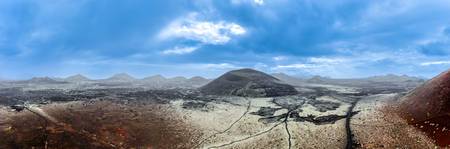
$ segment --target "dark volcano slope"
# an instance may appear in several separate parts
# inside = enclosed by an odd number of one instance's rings
[[[399,109],[402,116],[411,124],[417,127],[421,130],[427,133],[432,139],[436,140],[436,143],[441,146],[446,146],[450,145],[450,77],[450,70],[443,73],[438,76],[427,82],[423,85],[417,88],[401,99]]]
[[[293,95],[298,93],[293,86],[285,84],[276,78],[262,72],[251,69],[241,69],[239,70],[235,70],[228,72],[204,86],[199,89],[205,94],[212,95],[232,95],[236,96],[257,97],[271,97],[278,96]]]

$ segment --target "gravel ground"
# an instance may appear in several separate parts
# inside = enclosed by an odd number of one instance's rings
[[[436,147],[433,142],[424,134],[408,124],[389,109],[388,103],[390,103],[396,98],[395,94],[386,94],[382,95],[378,95],[370,96],[359,101],[354,110],[361,112],[354,116],[351,122],[351,125],[355,140],[359,143],[359,148],[411,148],[424,149],[428,148],[432,149]]]

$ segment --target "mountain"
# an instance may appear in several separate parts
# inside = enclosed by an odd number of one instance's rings
[[[364,78],[350,79],[337,79],[319,76],[315,76],[311,78],[306,80],[307,83],[322,84],[338,85],[345,86],[365,88],[395,88],[405,90],[409,90],[414,88],[425,82],[425,80],[420,78],[404,75],[398,76],[400,75],[387,74],[389,75],[376,76]]]
[[[314,76],[311,78],[305,81],[309,83],[325,84],[340,84],[337,82],[341,81],[345,81],[343,80],[337,79],[333,79],[329,78],[316,75],[317,76]]]
[[[187,81],[194,82],[205,82],[210,81],[208,79],[198,76],[196,76],[191,78]]]
[[[126,82],[133,81],[137,80],[133,77],[125,73],[118,73],[120,74],[116,74],[109,78],[105,80],[108,80],[106,81],[121,82]]]
[[[297,94],[296,89],[292,86],[284,83],[278,79],[265,73],[251,69],[240,69],[228,72],[204,86],[200,88],[201,92],[211,95],[233,95],[238,96],[261,97],[268,97],[290,95]]]
[[[190,85],[196,87],[200,87],[204,85],[205,85],[210,82],[210,80],[199,76],[194,76],[196,77],[193,77],[187,80],[186,83],[188,85]]]
[[[168,80],[172,82],[182,82],[187,81],[187,78],[179,76],[177,77],[169,78]]]
[[[447,71],[428,81],[421,86],[415,89],[401,99],[399,107],[400,113],[408,122],[414,126],[420,126],[420,129],[437,141],[435,142],[441,145],[446,145],[450,144],[450,133],[447,132],[450,127],[450,70]]]
[[[77,74],[77,75],[66,77],[68,78],[63,79],[64,81],[73,82],[81,82],[90,81],[90,79],[80,74]]]
[[[306,80],[301,78],[295,77],[282,73],[274,73],[271,75],[278,79],[282,81],[287,84],[294,85],[301,85],[305,83],[306,81]]]
[[[157,75],[148,77],[142,79],[143,86],[157,88],[197,88],[206,84],[210,81],[209,80],[202,77],[193,77],[189,79],[188,79],[184,77],[178,77],[170,78],[168,79],[160,75]]]
[[[68,82],[60,81],[56,80],[49,77],[33,77],[32,79],[23,81],[18,81],[18,83],[25,83],[40,84],[61,84],[66,83]]]
[[[161,82],[166,81],[166,78],[160,75],[153,75],[155,76],[146,77],[142,79],[143,81],[156,82]]]
[[[387,74],[389,75],[378,76],[368,77],[367,80],[375,82],[403,82],[424,81],[423,79],[416,77],[409,76],[405,75],[400,75],[402,76],[391,74]]]

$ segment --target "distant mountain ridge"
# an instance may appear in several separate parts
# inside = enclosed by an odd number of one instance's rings
[[[142,80],[147,81],[162,81],[167,79],[161,75],[153,75],[155,76],[151,76],[143,78]]]
[[[86,81],[90,81],[92,80],[80,74],[78,74],[76,75],[70,76],[62,80],[65,80],[63,81],[74,82],[79,82]]]
[[[183,77],[177,77],[167,78],[161,75],[155,75],[139,79],[125,73],[119,73],[105,79],[91,79],[80,74],[75,75],[64,78],[36,77],[28,80],[14,81],[3,80],[3,84],[7,86],[15,83],[22,84],[39,84],[58,85],[60,86],[52,86],[56,88],[63,87],[59,84],[73,84],[82,87],[90,87],[94,88],[103,87],[128,87],[151,88],[167,89],[178,88],[199,88],[211,82],[213,80],[197,76],[189,78]],[[390,74],[386,75],[363,78],[351,79],[336,79],[319,76],[315,76],[308,78],[300,78],[295,76],[291,76],[283,73],[275,73],[270,75],[250,69],[243,69],[232,75],[236,76],[244,75],[243,74],[252,79],[257,78],[261,78],[269,82],[275,82],[279,84],[288,84],[294,86],[301,86],[311,84],[324,84],[366,88],[381,87],[386,88],[395,87],[393,88],[404,87],[405,89],[411,89],[423,83],[425,80],[421,78],[402,75],[394,75]],[[253,83],[258,82],[253,79]]]
[[[275,73],[271,75],[278,79],[288,84],[295,85],[301,85],[305,83],[306,81],[306,79],[304,79],[292,76],[282,73]]]
[[[49,77],[33,77],[34,78],[27,80],[15,81],[13,81],[17,83],[34,84],[60,84],[69,83],[64,81],[54,79]]]
[[[345,79],[337,79],[319,76],[315,76],[307,80],[307,82],[312,83],[320,83],[339,84],[349,84],[359,82],[359,84],[362,83],[367,83],[371,82],[380,83],[392,83],[411,82],[423,82],[426,80],[417,77],[413,77],[405,75],[400,75],[402,76],[397,75],[389,74],[388,75],[374,76],[365,78]]]
[[[314,76],[308,79],[303,79],[291,76],[284,74],[279,73],[274,75],[274,76],[287,83],[291,85],[297,86],[312,85],[316,84],[319,85],[334,85],[352,87],[360,88],[360,89],[368,91],[367,93],[387,93],[407,91],[412,89],[422,84],[427,80],[417,77],[413,77],[405,75],[395,75],[391,74],[378,76],[374,76],[365,78],[343,79],[337,79],[326,77],[318,76]]]
[[[133,77],[126,73],[118,73],[120,74],[116,74],[104,80],[109,81],[134,81],[137,79]]]

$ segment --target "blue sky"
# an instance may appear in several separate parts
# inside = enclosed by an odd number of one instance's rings
[[[167,0],[161,1],[143,0],[1,0],[0,8],[0,79],[23,79],[35,76],[51,76],[62,77],[80,73],[93,78],[103,78],[116,73],[125,72],[137,77],[143,77],[156,74],[162,74],[166,76],[196,76],[215,77],[229,70],[246,67],[258,69],[269,73],[282,72],[294,75],[320,75],[339,78],[360,77],[388,74],[404,74],[416,76],[431,77],[450,68],[450,2],[446,0],[341,0],[337,1],[323,0]]]

